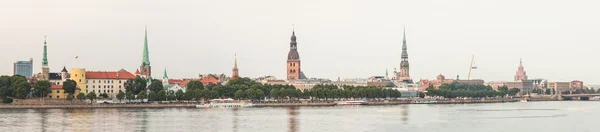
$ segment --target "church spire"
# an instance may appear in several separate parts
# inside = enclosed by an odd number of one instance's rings
[[[164,75],[163,78],[166,79],[168,78],[167,71],[165,67],[164,71]]]
[[[47,48],[46,37],[48,36],[43,36],[45,37],[44,40],[44,46],[43,53],[42,66],[48,66],[47,53]]]
[[[142,66],[148,66],[150,65],[149,56],[148,46],[147,33],[147,27],[145,27],[144,45],[143,53],[142,62]]]
[[[402,52],[402,56],[401,56],[403,60],[408,59],[407,47],[406,40],[406,36],[405,27],[403,30],[403,39]]]
[[[237,54],[234,54],[234,69],[237,69]]]
[[[239,78],[239,74],[237,66],[237,54],[235,54],[234,57],[234,66],[232,72],[232,79],[236,79]]]

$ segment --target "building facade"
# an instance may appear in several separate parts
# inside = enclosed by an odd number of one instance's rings
[[[546,84],[548,89],[554,89],[557,93],[558,94],[562,93],[563,92],[569,91],[571,90],[570,86],[571,88],[571,82],[547,82]]]
[[[30,61],[18,61],[14,63],[13,67],[13,71],[14,75],[19,75],[23,76],[27,78],[31,78],[33,75],[33,59],[28,60]]]
[[[93,92],[98,95],[104,93],[108,95],[113,98],[121,91],[125,92],[125,83],[130,79],[135,79],[135,76],[131,73],[123,69],[117,71],[86,71],[84,76],[82,82],[86,82],[87,88],[88,89],[82,88],[82,91],[86,91],[86,94]],[[79,79],[74,79],[77,81]]]
[[[571,90],[579,89],[584,88],[583,82],[578,80],[573,80],[575,81],[571,81],[571,85],[570,86]]]

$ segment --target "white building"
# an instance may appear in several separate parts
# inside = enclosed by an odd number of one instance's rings
[[[116,96],[119,92],[119,90],[126,92],[125,88],[125,84],[127,80],[131,79],[135,79],[135,76],[131,73],[122,69],[120,70],[115,72],[107,71],[86,71],[87,91],[87,93],[94,92],[98,95],[102,93],[106,93],[111,97],[116,97]]]

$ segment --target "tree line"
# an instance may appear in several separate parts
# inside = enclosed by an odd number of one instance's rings
[[[516,88],[512,88],[510,89],[506,86],[502,86],[497,89],[499,90],[494,90],[491,86],[487,85],[477,84],[469,84],[453,82],[455,83],[451,83],[443,84],[436,89],[431,84],[427,89],[427,96],[438,96],[447,98],[466,97],[489,97],[504,96],[508,95],[513,96],[520,92],[520,89]]]

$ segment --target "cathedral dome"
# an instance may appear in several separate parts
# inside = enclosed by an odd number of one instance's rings
[[[288,54],[288,59],[299,59],[299,54],[297,50],[290,50]]]

